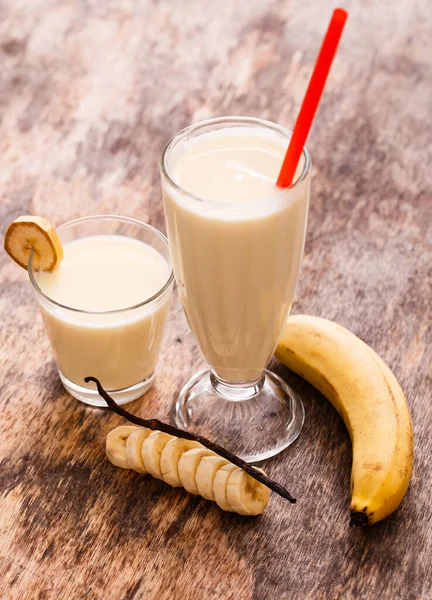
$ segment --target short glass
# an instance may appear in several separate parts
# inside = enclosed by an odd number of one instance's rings
[[[249,462],[262,460],[280,452],[297,438],[304,422],[304,410],[301,400],[280,377],[265,369],[273,355],[290,310],[298,278],[304,248],[309,198],[311,159],[307,150],[303,149],[301,173],[292,186],[262,200],[238,203],[209,201],[193,194],[178,183],[173,176],[173,166],[181,155],[183,144],[203,134],[227,128],[253,128],[260,135],[274,137],[278,144],[287,148],[292,132],[271,122],[245,117],[228,117],[208,120],[188,127],[175,136],[164,149],[160,164],[165,213],[174,271],[182,303],[195,338],[209,366],[208,370],[197,373],[182,389],[172,412],[174,424],[211,438]]]
[[[95,390],[93,383],[85,384],[85,376],[95,376],[120,405],[136,399],[149,389],[153,381],[173,286],[173,277],[168,242],[164,235],[154,228],[135,219],[112,215],[87,217],[71,221],[56,228],[63,245],[74,240],[95,235],[121,235],[144,242],[159,252],[168,264],[169,274],[163,286],[151,298],[144,298],[139,304],[119,310],[99,312],[79,310],[59,303],[46,295],[38,285],[38,272],[33,269],[32,255],[29,262],[28,271],[48,334],[61,380],[66,390],[77,399],[92,406],[107,406]]]

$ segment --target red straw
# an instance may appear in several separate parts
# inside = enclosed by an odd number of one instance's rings
[[[303,148],[305,144],[322,94],[327,77],[337,49],[348,14],[345,10],[338,8],[334,11],[325,36],[299,113],[277,182],[278,187],[288,188],[292,183]]]

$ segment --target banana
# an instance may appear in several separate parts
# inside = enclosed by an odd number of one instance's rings
[[[127,461],[129,466],[128,468],[133,470],[143,475],[147,474],[148,472],[144,464],[141,453],[143,444],[145,440],[151,433],[151,429],[139,427],[130,434],[126,441],[125,452]]]
[[[214,500],[223,511],[233,512],[233,510],[228,503],[227,498],[227,482],[230,475],[233,470],[237,468],[234,464],[228,463],[217,470],[213,482],[213,486]]]
[[[114,465],[121,468],[126,469],[130,468],[126,454],[126,442],[130,435],[138,429],[133,426],[120,426],[113,430],[107,435],[106,442],[106,454],[109,461]]]
[[[331,321],[317,317],[298,315],[289,318],[277,347],[276,356],[281,362],[311,383],[331,402],[346,424],[353,444],[353,455],[351,479],[351,525],[370,525],[385,518],[398,508],[407,490],[411,475],[413,459],[413,438],[411,418],[404,394],[392,372],[380,357],[365,343],[343,327]]]
[[[261,483],[251,477],[242,469],[236,467],[230,474],[227,481],[226,490],[226,496],[228,504],[234,512],[242,515],[251,516],[257,515],[263,512],[268,503],[270,495],[270,490]]]
[[[198,448],[202,449],[204,447],[199,442],[177,438],[173,438],[167,443],[162,452],[160,462],[162,477],[165,482],[173,487],[182,487],[182,483],[179,477],[179,470],[178,466],[181,455],[189,450]]]
[[[197,486],[195,477],[198,466],[202,458],[208,456],[218,456],[213,452],[206,448],[199,449],[195,448],[196,449],[189,450],[181,455],[178,465],[179,478],[185,490],[192,494],[198,495],[199,493]]]
[[[34,216],[21,216],[10,224],[5,234],[4,243],[4,247],[6,251],[13,260],[22,267],[27,269],[30,256],[34,250],[33,266],[35,270],[52,271],[63,258],[63,249],[57,233],[53,227],[45,218]]]
[[[162,479],[174,487],[182,486],[191,493],[200,495],[205,498],[216,502],[225,511],[237,512],[243,515],[257,515],[264,511],[270,496],[270,490],[239,468],[197,442],[182,439],[157,431],[131,426],[122,426],[115,429],[108,434],[106,442],[106,454],[111,463],[124,469],[132,469],[143,474],[149,473],[158,479]]]
[[[219,456],[206,456],[201,459],[198,465],[195,475],[195,480],[199,495],[208,500],[215,501],[215,496],[213,488],[213,483],[217,470],[227,464],[229,464],[227,460]]]
[[[146,471],[156,478],[163,480],[161,468],[161,455],[166,445],[170,440],[175,439],[173,436],[159,431],[153,431],[145,440],[142,447],[142,457]]]

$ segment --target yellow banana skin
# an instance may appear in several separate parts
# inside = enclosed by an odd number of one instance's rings
[[[371,525],[385,518],[398,508],[407,490],[411,477],[413,458],[413,438],[411,417],[405,397],[399,383],[385,362],[366,344],[351,332],[334,322],[314,316],[296,315],[289,318],[277,347],[276,356],[282,363],[312,384],[330,401],[341,416],[349,431],[353,447],[353,455],[351,479],[351,525]]]

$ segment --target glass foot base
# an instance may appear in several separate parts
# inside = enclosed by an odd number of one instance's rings
[[[300,399],[280,377],[269,371],[265,371],[264,383],[251,388],[253,395],[241,395],[239,388],[219,384],[210,371],[201,371],[184,386],[172,410],[171,419],[176,426],[204,436],[224,447],[248,462],[258,462],[278,454],[292,443],[299,436],[304,420],[304,408]],[[229,398],[223,392],[229,389]]]
[[[63,375],[59,369],[59,375],[63,385],[68,392],[74,397],[82,402],[95,407],[106,407],[107,405],[105,401],[100,397],[97,391],[75,384]],[[115,400],[118,405],[122,405],[137,399],[143,395],[152,385],[154,378],[154,372],[153,374],[141,382],[130,387],[118,390],[107,390],[110,396]]]

